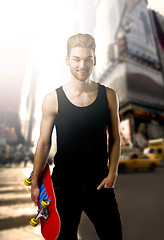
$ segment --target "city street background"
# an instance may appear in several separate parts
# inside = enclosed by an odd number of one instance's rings
[[[118,178],[115,189],[115,191],[119,207],[122,221],[124,240],[160,240],[164,239],[164,209],[163,205],[164,201],[164,193],[163,189],[164,175],[164,167],[158,168],[155,172],[141,171],[136,172],[130,171],[125,173],[121,173]],[[14,165],[12,167],[8,166],[4,166],[0,168],[0,239],[3,240],[27,240],[32,239],[36,240],[43,239],[40,233],[40,224],[35,228],[31,227],[29,224],[30,219],[36,215],[36,208],[30,198],[30,188],[24,185],[24,178],[28,177],[32,169],[32,165],[28,163],[25,169],[23,163],[18,166]],[[79,228],[79,240],[99,240],[94,229],[94,228],[85,214],[83,214]],[[110,232],[110,225],[109,227],[109,234]]]
[[[101,84],[114,89],[118,95],[119,103],[121,146],[121,156],[124,162],[128,161],[136,163],[133,167],[137,168],[137,163],[145,161],[149,162],[164,160],[164,100],[163,96],[164,88],[164,0],[142,0],[63,0],[59,1],[21,0],[6,0],[0,2],[0,30],[1,34],[0,43],[0,85],[1,89],[0,96],[0,240],[22,240],[32,239],[36,240],[43,239],[40,233],[40,226],[33,228],[29,225],[30,219],[36,215],[36,208],[30,198],[30,188],[24,185],[24,179],[30,175],[35,150],[40,131],[40,122],[42,111],[42,103],[46,94],[53,91],[58,87],[69,81],[70,74],[65,62],[67,38],[79,32],[92,34],[96,41],[96,65],[93,72],[93,80]],[[120,173],[116,184],[115,191],[122,221],[124,240],[164,240],[164,193],[163,189],[164,175],[164,166],[153,171],[132,171]],[[85,214],[83,212],[78,233],[79,240],[99,240],[93,226]],[[55,131],[53,131],[50,158],[53,158],[57,148]],[[130,153],[141,154],[135,162],[131,157]],[[143,153],[148,155],[142,157]]]

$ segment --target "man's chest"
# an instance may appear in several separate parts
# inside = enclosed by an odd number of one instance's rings
[[[79,107],[85,107],[90,105],[95,101],[97,97],[97,93],[95,92],[91,93],[86,93],[74,94],[70,94],[68,97],[70,102]]]

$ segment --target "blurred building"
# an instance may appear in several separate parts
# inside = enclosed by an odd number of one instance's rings
[[[37,74],[36,69],[33,67],[29,68],[25,78],[21,94],[20,110],[21,126],[21,130],[23,135],[25,139],[25,146],[24,146],[26,151],[33,147],[32,134],[33,129],[35,122],[34,114],[36,106],[36,97],[37,83],[38,77],[37,79]]]
[[[97,44],[97,67],[96,73],[97,81],[112,88],[117,92],[120,104],[120,110],[122,146],[131,146],[138,147],[142,150],[146,146],[149,139],[152,139],[164,137],[164,100],[163,55],[164,46],[163,43],[163,32],[162,17],[159,17],[155,12],[151,12],[151,17],[148,10],[146,1],[137,0],[133,1],[125,0],[116,0],[104,1],[98,0],[96,7],[96,24],[95,33]]]

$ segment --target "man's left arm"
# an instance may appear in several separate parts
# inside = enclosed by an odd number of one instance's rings
[[[97,189],[99,190],[100,189],[103,187],[108,188],[114,188],[115,183],[117,178],[118,172],[118,166],[120,154],[121,147],[120,134],[120,130],[119,111],[119,104],[117,96],[114,90],[109,88],[106,88],[107,97],[108,99],[108,103],[110,115],[110,126],[108,127],[109,135],[109,140],[108,144],[109,152],[109,160],[110,158],[109,171],[108,176],[101,182]]]

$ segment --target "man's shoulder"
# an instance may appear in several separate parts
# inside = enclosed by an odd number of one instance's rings
[[[57,111],[57,104],[58,106],[57,102],[58,103],[56,90],[55,90],[52,92],[47,94],[44,99],[43,102],[43,110],[52,114],[55,114]]]
[[[114,89],[109,87],[105,87],[106,91],[106,93],[108,101],[109,108],[113,108],[116,107],[116,109],[119,104],[118,101],[118,97]]]
[[[52,102],[57,101],[57,94],[55,89],[54,91],[49,93],[45,96],[44,101],[48,102]]]
[[[114,89],[109,87],[105,87],[107,95],[107,96],[114,97],[116,96],[116,93]]]

